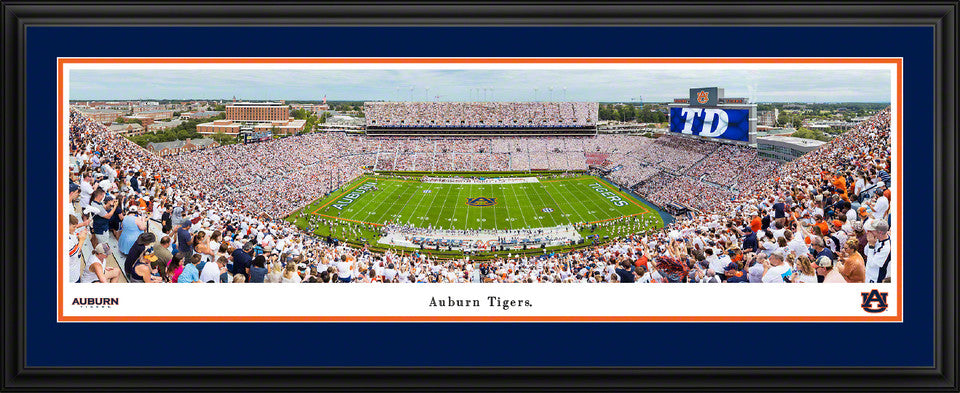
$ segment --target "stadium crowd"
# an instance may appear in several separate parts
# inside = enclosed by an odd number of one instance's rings
[[[599,107],[597,102],[589,102],[366,102],[364,106],[367,127],[402,127],[406,126],[427,127],[539,127],[592,126],[597,123]]]
[[[780,166],[752,156],[738,148],[668,136],[653,140],[641,137],[603,136],[587,139],[454,139],[441,141],[367,138],[333,133],[304,135],[255,144],[226,146],[164,158],[152,154],[79,113],[70,112],[70,166],[69,201],[65,207],[70,230],[66,237],[70,282],[88,282],[202,283],[282,282],[487,282],[754,283],[879,282],[891,279],[896,267],[891,257],[890,225],[891,199],[890,117],[889,108],[796,161]],[[356,248],[332,238],[315,238],[280,218],[350,180],[376,163],[384,143],[394,151],[430,152],[453,155],[449,162],[460,160],[463,152],[473,154],[467,166],[489,165],[488,156],[526,151],[529,166],[543,155],[576,152],[600,152],[631,157],[631,164],[660,170],[623,169],[623,182],[656,204],[678,202],[699,210],[695,216],[682,217],[666,228],[646,233],[621,233],[609,242],[564,253],[509,255],[484,262],[434,257],[429,250],[375,253],[365,247]],[[117,260],[118,268],[107,266],[111,253]],[[708,178],[718,186],[702,182],[697,176]],[[723,160],[705,160],[720,154]],[[734,173],[720,165],[737,167]]]

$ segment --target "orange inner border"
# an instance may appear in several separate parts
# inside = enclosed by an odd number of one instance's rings
[[[57,293],[57,322],[862,322],[863,321],[903,322],[902,159],[899,161],[895,171],[897,188],[894,194],[897,205],[897,315],[863,315],[863,316],[66,316],[63,314],[63,253],[58,254],[56,271],[58,272]],[[57,58],[58,196],[64,195],[64,165],[63,64],[314,64],[314,63],[352,64],[365,63],[365,64],[421,63],[421,64],[457,63],[457,64],[547,64],[547,63],[596,64],[769,64],[769,63],[793,63],[793,64],[896,64],[897,100],[897,157],[902,158],[903,102],[903,58]],[[63,203],[58,203],[58,229],[63,227]],[[64,239],[57,235],[57,250],[63,251]]]

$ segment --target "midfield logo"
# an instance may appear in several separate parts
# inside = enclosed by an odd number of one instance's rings
[[[885,311],[888,307],[887,300],[888,292],[880,292],[876,289],[874,289],[870,292],[861,292],[862,302],[861,306],[864,311],[871,313],[877,313]],[[873,303],[877,303],[874,308]]]
[[[709,92],[707,91],[699,91],[697,95],[697,100],[699,103],[704,104],[708,102],[709,100]]]
[[[467,198],[467,204],[471,206],[483,207],[486,206],[491,206],[496,204],[496,198],[478,197],[476,198]]]

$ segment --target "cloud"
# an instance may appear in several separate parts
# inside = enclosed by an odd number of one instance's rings
[[[642,98],[648,102],[666,101],[684,96],[690,87],[722,86],[727,96],[753,97],[757,101],[779,101],[822,102],[855,101],[886,102],[890,100],[889,71],[863,70],[509,70],[270,70],[71,70],[71,99],[139,99],[238,98],[248,100],[283,99],[292,100],[319,100],[325,95],[331,100],[433,100],[438,95],[444,102],[482,99],[524,101],[538,99],[601,101],[626,101]]]

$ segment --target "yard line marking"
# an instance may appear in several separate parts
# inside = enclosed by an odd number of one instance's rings
[[[524,222],[524,228],[528,228],[530,226],[529,225],[525,218],[525,214],[523,213],[524,209],[524,205],[520,204],[519,203],[519,208],[521,215],[522,218]],[[513,192],[518,203],[520,202],[519,197],[516,190],[516,187],[510,187],[511,191],[513,191]],[[540,224],[542,228],[542,221]],[[529,202],[529,196],[527,199],[528,199]]]
[[[493,224],[492,222],[493,228],[491,229],[497,229],[498,224],[497,223],[496,212],[496,208],[494,205],[493,214]],[[508,220],[510,219],[509,208],[507,208],[504,204],[504,209],[507,214],[508,224],[513,230],[512,222]],[[504,202],[506,198],[501,193],[501,197],[504,198]],[[483,217],[482,210],[481,212],[481,217]]]
[[[597,182],[614,192],[623,197],[633,204],[638,206],[646,212],[650,210],[641,204],[640,204],[633,198],[628,196],[616,189],[610,187],[610,185],[605,181],[601,179],[597,178]]]
[[[537,189],[535,193],[538,197],[538,198],[544,206],[540,208],[542,209],[546,207],[547,207],[546,204],[545,200],[544,200],[541,195],[541,191],[544,189],[542,187],[541,189]],[[545,213],[544,217],[550,217],[551,220],[554,225],[552,226],[557,226],[558,224],[556,220],[550,215]],[[538,211],[535,206],[532,206],[534,211]],[[556,204],[556,200],[554,200],[555,205]],[[540,225],[543,225],[542,221]],[[549,192],[546,193],[549,195]],[[559,206],[556,207],[559,209]],[[547,191],[542,191],[545,192]],[[532,199],[531,202],[532,204]],[[561,213],[562,215],[562,210]]]
[[[458,202],[454,204],[454,217],[456,217],[456,213],[460,207],[459,203],[463,187],[463,184],[459,184],[456,202]],[[464,225],[465,223],[464,229],[468,229],[470,224],[469,219],[469,214],[470,210],[467,206],[464,221]]]
[[[648,208],[641,204],[636,203],[634,199],[615,190],[611,189],[611,190],[629,200],[642,209],[642,212],[633,214],[625,215],[619,217],[615,217],[607,219],[594,221],[589,223],[591,224],[610,221],[623,218],[631,217],[654,213]],[[593,180],[605,186],[610,189],[609,185],[605,184],[604,180],[597,178],[593,178]],[[661,218],[660,223],[663,224],[662,220]],[[656,216],[659,218],[659,215]]]
[[[426,197],[426,194],[421,191],[423,191],[422,187],[427,184],[429,183],[421,183],[421,185],[416,187],[419,192],[420,190],[421,197],[418,201],[417,206],[414,208],[413,212],[414,216],[410,218],[412,219],[416,219],[416,217],[423,217],[422,215],[418,215],[419,209],[422,202]],[[420,219],[420,222],[419,227],[423,227],[422,225],[424,220],[425,219]]]
[[[432,210],[431,208],[435,206],[436,201],[440,192],[432,192],[433,198],[431,201],[428,205],[428,210]],[[437,220],[433,225],[434,228],[437,228],[439,221],[442,216],[442,209],[439,209],[441,210],[437,212]],[[442,191],[442,189],[440,190],[433,190],[436,191]],[[446,196],[445,195],[444,200],[446,200]]]
[[[384,201],[389,200],[394,200],[390,204],[390,206],[385,208],[381,213],[376,220],[377,222],[381,222],[384,216],[388,217],[388,220],[393,217],[389,215],[392,209],[398,205],[397,198],[403,195],[407,189],[404,187],[397,187],[397,192],[389,194],[386,199],[380,200],[378,202],[378,206],[382,206],[385,204]],[[409,201],[409,197],[402,208],[400,210],[401,212]],[[369,204],[369,203],[363,207],[366,208]],[[400,214],[399,210],[396,214]]]
[[[317,211],[331,204],[356,188],[363,184],[366,180],[367,179],[363,179],[363,181],[362,181],[339,195],[335,198],[323,205],[313,211],[312,214],[316,214]]]
[[[589,210],[589,209],[584,201],[589,201],[597,210],[597,212],[609,211],[607,205],[602,204],[598,201],[602,198],[598,198],[597,194],[584,191],[587,189],[594,190],[588,185],[584,185],[584,189],[576,188],[575,191],[580,195],[585,196],[585,198],[581,198],[580,202],[584,208]],[[596,178],[593,178],[592,181],[599,182],[600,180]],[[625,217],[622,215],[614,218],[620,218]]]
[[[559,203],[548,190],[547,193],[560,210],[561,214],[565,214]],[[561,195],[565,202],[569,207],[573,207],[571,205],[565,196],[567,190],[557,190]],[[574,209],[581,221],[578,222],[585,222],[579,212],[575,209]],[[569,216],[562,216],[567,218],[569,224],[570,218]]]
[[[356,208],[362,212],[366,212],[371,203],[375,201],[380,201],[379,195],[378,195],[373,198],[368,199],[366,203],[361,207]],[[380,217],[373,221],[379,222],[381,219],[383,215],[383,213],[381,213]],[[391,193],[387,195],[387,199],[388,199],[395,194]],[[379,194],[379,191],[376,193]]]

